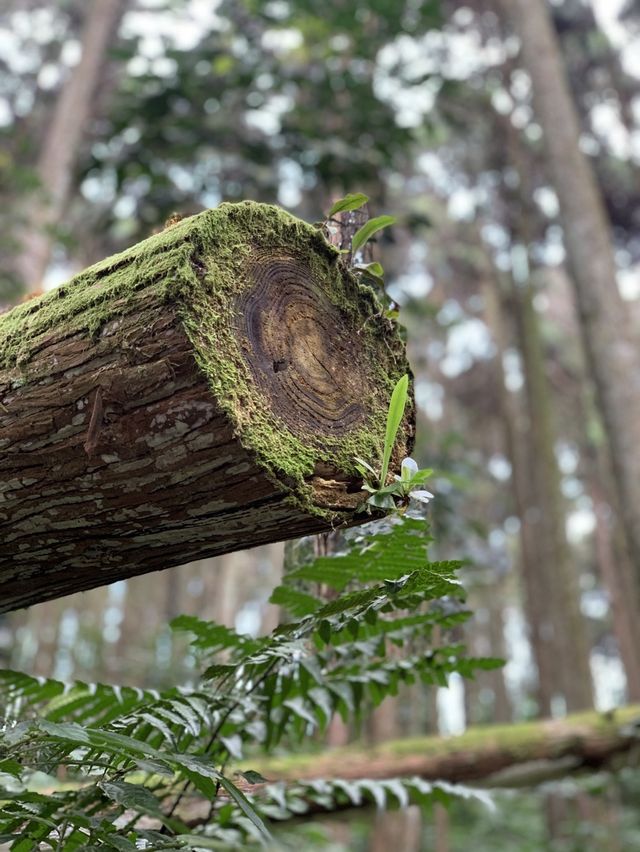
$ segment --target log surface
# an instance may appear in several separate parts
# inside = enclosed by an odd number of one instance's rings
[[[251,768],[270,780],[300,781],[321,778],[380,779],[417,776],[429,781],[481,784],[490,787],[534,786],[545,781],[581,771],[593,771],[610,765],[619,759],[621,765],[637,765],[640,743],[640,705],[632,705],[603,714],[595,711],[573,714],[563,719],[548,719],[502,725],[471,726],[464,734],[449,737],[429,736],[392,740],[370,747],[354,745],[311,755],[296,755],[252,761]]]
[[[264,795],[271,803],[274,799],[272,784],[286,785],[304,805],[303,809],[284,818],[291,820],[306,819],[313,813],[332,813],[359,808],[371,808],[374,804],[369,796],[362,796],[358,805],[349,797],[323,797],[306,795],[305,784],[329,780],[363,781],[419,778],[434,783],[466,783],[491,789],[534,788],[547,782],[586,772],[637,768],[640,742],[640,706],[634,705],[603,714],[590,711],[555,720],[543,720],[505,725],[472,726],[463,734],[451,737],[429,736],[392,740],[367,748],[355,745],[307,755],[293,755],[252,760],[237,769],[258,772],[269,782],[251,784],[237,771],[233,780],[242,791],[260,800]],[[205,825],[211,820],[210,801],[195,796],[180,807],[178,814],[189,826]],[[225,800],[229,794],[222,790],[217,794]]]
[[[201,213],[79,275],[71,283],[0,318],[0,612],[200,558],[357,522],[362,496],[352,457],[380,458],[387,404],[393,383],[407,370],[403,347],[369,291],[359,285],[317,231],[272,206],[244,203]],[[409,446],[413,427],[410,414],[395,452],[396,465]]]

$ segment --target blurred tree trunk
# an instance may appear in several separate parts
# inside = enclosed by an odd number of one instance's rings
[[[567,253],[574,283],[583,339],[607,436],[616,490],[634,566],[636,602],[640,599],[640,357],[638,345],[616,283],[616,269],[609,227],[600,193],[591,168],[580,147],[580,127],[558,44],[544,0],[500,0],[505,15],[520,38],[523,63],[532,78],[534,107],[543,129],[550,171],[559,199]]]
[[[376,813],[374,826],[369,845],[369,852],[386,852],[390,849],[400,849],[404,852],[419,852],[422,848],[421,838],[422,830],[422,813],[416,805],[396,811],[385,811]],[[371,742],[374,747],[400,736],[398,712],[398,696],[388,696],[371,714],[368,725]],[[439,827],[436,819],[435,829],[439,833]],[[443,852],[446,847],[436,847]],[[401,649],[395,649],[400,653]]]
[[[473,590],[469,606],[474,613],[474,618],[467,623],[466,635],[461,638],[472,655],[505,658],[503,603],[504,599],[501,578],[493,575],[490,582],[478,581]],[[477,672],[473,678],[464,681],[465,720],[467,725],[494,723],[507,723],[512,720],[511,705],[506,688],[503,668]],[[492,701],[485,700],[490,693]]]
[[[40,290],[49,263],[53,243],[52,230],[58,224],[68,200],[77,156],[87,128],[111,39],[124,13],[127,0],[93,0],[87,12],[82,37],[82,54],[79,62],[71,72],[56,101],[50,123],[41,147],[36,167],[41,189],[30,202],[26,217],[27,221],[20,254],[17,260],[18,269],[27,291]]]
[[[603,584],[608,594],[613,629],[626,677],[626,701],[640,701],[640,625],[630,604],[633,600],[633,578],[630,564],[624,549],[624,542],[620,542],[616,532],[613,514],[609,500],[600,478],[591,478],[590,489],[595,519],[595,547],[598,567]]]
[[[447,810],[443,805],[435,804],[433,810],[435,836],[434,847],[434,852],[449,852],[450,848],[449,841],[449,814]]]
[[[581,477],[591,498],[595,522],[592,557],[608,596],[611,614],[611,625],[625,671],[627,683],[627,701],[640,700],[640,622],[636,616],[637,609],[634,588],[633,568],[620,522],[621,513],[617,507],[603,440],[602,425],[593,404],[591,389],[588,384],[585,365],[580,361],[568,369],[556,361],[555,381],[556,392],[567,397],[580,427],[577,438],[580,442]],[[571,336],[578,331],[572,315],[567,325],[562,326],[561,334]]]
[[[561,847],[571,842],[571,838],[568,832],[568,815],[567,798],[561,793],[554,792],[544,795],[543,809],[547,831],[548,840],[551,847]]]
[[[326,731],[325,740],[328,746],[332,748],[347,745],[351,739],[351,728],[348,722],[345,722],[340,714],[336,712],[331,719]],[[323,533],[314,537],[313,542],[313,553],[316,558],[329,556],[337,552],[342,539],[340,531],[337,530],[329,533]],[[321,590],[327,601],[337,597],[337,593],[325,585]],[[291,565],[285,565],[285,569],[295,567],[295,562]]]
[[[489,649],[487,654],[494,657],[505,658],[504,616],[503,601],[496,583],[488,590],[487,605],[489,616],[487,627]],[[487,682],[493,694],[493,707],[492,720],[498,723],[509,723],[512,719],[512,712],[511,703],[506,687],[504,669],[500,668],[489,672],[481,672],[482,680]]]
[[[214,608],[212,619],[216,623],[233,628],[238,608],[238,593],[237,584],[234,579],[234,574],[237,570],[238,553],[229,553],[216,558],[215,562],[216,584],[216,594],[213,604]]]
[[[405,852],[419,852],[422,848],[421,840],[422,832],[422,815],[419,807],[411,806],[395,812],[385,811],[376,813],[374,826],[369,845],[369,852],[386,852],[391,848],[401,849]],[[385,697],[381,704],[373,709],[369,717],[367,726],[369,739],[373,747],[397,738],[402,734],[399,715],[401,699],[399,695]],[[387,652],[388,656],[403,657],[403,649],[388,645]],[[434,685],[431,690],[436,694],[437,690]],[[418,689],[417,685],[413,685],[412,689]]]
[[[542,558],[552,574],[548,588],[546,604],[552,612],[554,641],[553,652],[558,656],[561,687],[569,712],[592,706],[592,686],[586,625],[580,610],[577,578],[566,536],[566,518],[555,451],[555,440],[549,388],[545,372],[544,357],[530,283],[518,279],[517,270],[511,297],[525,378],[525,387],[528,411],[530,462],[528,472],[537,496],[537,508],[536,519]],[[526,249],[520,246],[527,268]]]
[[[266,546],[270,566],[268,586],[272,590],[282,582],[284,554],[284,549],[285,545],[282,541]],[[280,622],[280,606],[266,602],[263,606],[260,631],[262,635],[267,635],[277,628]]]
[[[524,588],[523,600],[533,658],[537,669],[537,700],[539,715],[550,715],[554,691],[556,658],[552,650],[553,628],[549,602],[550,567],[543,558],[540,549],[541,541],[536,529],[537,506],[528,469],[526,446],[527,438],[515,396],[507,389],[504,365],[504,358],[509,342],[500,276],[489,252],[477,236],[484,253],[487,278],[483,291],[485,314],[496,348],[497,385],[499,389],[507,455],[512,467],[511,479],[516,510],[520,521],[520,571]]]
[[[405,852],[419,852],[423,848],[421,842],[422,818],[420,808],[416,806],[411,806],[397,811],[385,811],[376,813],[368,847],[369,852],[388,852],[394,850]],[[444,852],[443,847],[438,847],[436,852]]]

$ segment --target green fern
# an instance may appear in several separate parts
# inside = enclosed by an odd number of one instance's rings
[[[501,661],[467,658],[461,645],[433,643],[435,627],[440,634],[467,618],[463,592],[455,577],[459,562],[428,562],[428,538],[423,521],[401,516],[352,535],[342,555],[317,559],[290,572],[271,600],[287,607],[292,620],[259,639],[186,615],[174,620],[174,629],[191,633],[192,647],[203,667],[202,680],[195,689],[172,689],[159,692],[81,683],[67,685],[14,672],[0,672],[0,712],[6,721],[0,729],[0,841],[13,850],[95,848],[132,849],[143,842],[155,849],[242,848],[268,841],[269,823],[302,813],[374,801],[382,807],[448,796],[447,787],[410,779],[375,782],[318,781],[295,786],[269,785],[252,795],[244,794],[229,777],[228,764],[264,750],[296,746],[326,728],[335,712],[355,721],[402,685],[415,682],[444,685],[452,671],[471,677],[476,669],[496,666]],[[200,825],[188,827],[181,818],[186,798],[195,795],[211,804]],[[31,789],[37,771],[66,780],[52,783],[56,791],[46,797]],[[309,592],[314,584],[336,590],[338,596],[328,601]],[[403,648],[403,655],[389,654],[392,645]]]

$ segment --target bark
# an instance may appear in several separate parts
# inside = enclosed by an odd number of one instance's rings
[[[545,372],[544,357],[530,283],[514,283],[512,304],[515,312],[519,346],[522,356],[529,418],[529,474],[534,487],[537,500],[537,533],[539,537],[541,558],[544,562],[546,573],[551,575],[545,596],[547,606],[552,614],[554,642],[552,652],[557,656],[560,679],[555,687],[564,694],[568,711],[575,711],[592,706],[592,682],[589,661],[589,650],[585,622],[580,611],[578,581],[567,541],[564,503],[560,488],[560,477],[555,454],[555,441],[549,388]]]
[[[449,814],[445,807],[439,804],[435,804],[433,813],[434,831],[434,852],[450,852],[449,837]]]
[[[610,232],[601,196],[591,168],[580,148],[580,127],[558,44],[544,0],[500,0],[505,14],[520,38],[523,63],[532,78],[534,107],[543,131],[550,171],[559,199],[568,260],[571,268],[585,349],[596,388],[597,399],[607,436],[613,473],[626,536],[634,565],[636,602],[640,599],[640,413],[640,357],[638,343],[616,283],[616,269]]]
[[[419,852],[422,848],[422,815],[420,809],[415,805],[401,810],[376,812],[374,822],[368,845],[368,852],[387,852],[391,849],[397,849],[403,852]],[[446,852],[445,847],[439,846],[434,852]]]
[[[41,192],[33,199],[27,212],[26,230],[22,240],[22,250],[17,262],[19,272],[27,290],[32,291],[41,288],[50,258],[52,246],[52,229],[58,224],[69,196],[74,167],[92,112],[94,99],[105,63],[108,46],[125,10],[126,0],[94,0],[87,13],[82,37],[82,56],[64,85],[56,102],[50,125],[45,136],[36,167],[36,172],[40,182]]]
[[[637,721],[640,716],[640,706],[634,705],[604,714],[593,711],[572,715],[560,720],[544,720],[504,725],[477,726],[456,737],[417,737],[392,741],[373,747],[348,746],[321,755],[297,756],[254,762],[250,765],[271,780],[307,780],[312,778],[381,779],[405,776],[418,776],[430,781],[445,780],[451,782],[482,782],[482,786],[507,787],[535,785],[547,779],[560,777],[583,770],[591,770],[609,765],[616,758],[624,759],[633,755],[638,747]]]
[[[531,648],[537,671],[537,686],[536,695],[539,713],[544,716],[550,714],[553,695],[557,684],[557,660],[552,648],[553,628],[550,609],[548,603],[550,582],[549,577],[549,566],[542,557],[540,537],[535,529],[539,512],[533,492],[526,447],[528,438],[515,396],[507,390],[503,356],[510,345],[499,273],[478,234],[478,244],[483,247],[487,273],[487,282],[483,290],[486,317],[496,348],[496,368],[506,449],[512,468],[511,480],[515,505],[520,522],[520,571],[524,593],[523,598]]]
[[[472,608],[477,617],[470,622],[465,644],[474,656],[486,655],[503,659],[507,657],[504,633],[503,590],[500,586],[500,579],[485,584],[478,582],[472,596]],[[465,718],[468,724],[489,722],[506,723],[512,720],[512,707],[506,687],[503,667],[494,670],[477,672],[473,679],[464,680],[465,708]],[[488,693],[492,695],[492,701],[488,702],[485,697]],[[484,617],[479,619],[480,610],[484,612]]]
[[[377,460],[382,452],[389,395],[397,379],[408,370],[402,343],[381,312],[371,291],[359,285],[318,231],[272,206],[249,203],[223,206],[183,221],[139,245],[84,272],[67,285],[15,309],[0,320],[0,612],[172,565],[364,520],[356,511],[362,500],[354,455]],[[394,465],[410,450],[414,411],[410,405],[394,453]]]
[[[628,701],[640,701],[640,661],[637,656],[640,645],[640,626],[630,604],[633,600],[633,582],[628,559],[623,547],[616,542],[616,530],[612,526],[613,514],[600,480],[592,479],[590,489],[595,519],[594,541],[598,568],[608,595],[611,612],[612,627],[625,671],[626,681],[626,696]]]

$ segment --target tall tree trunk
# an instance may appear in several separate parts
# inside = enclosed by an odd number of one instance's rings
[[[545,373],[544,358],[530,284],[522,281],[514,282],[512,303],[515,313],[520,350],[522,355],[528,411],[530,460],[529,471],[537,496],[537,515],[542,558],[551,570],[552,580],[547,590],[547,605],[553,614],[554,652],[558,657],[561,680],[560,684],[569,712],[592,706],[592,684],[585,622],[580,611],[577,578],[566,536],[565,524],[566,518],[560,486],[560,477],[555,454],[555,441],[549,389]]]
[[[608,440],[611,462],[625,530],[634,564],[636,600],[640,599],[640,354],[638,345],[616,283],[616,269],[610,232],[601,197],[591,168],[580,147],[580,130],[576,109],[570,92],[557,38],[544,0],[500,0],[504,14],[520,38],[522,60],[532,79],[534,107],[543,130],[550,171],[559,199],[567,253],[573,278],[584,343]]]
[[[449,841],[449,814],[447,810],[443,805],[435,804],[433,809],[434,827],[435,834],[433,852],[449,852],[450,848]]]
[[[504,631],[504,601],[498,590],[497,582],[488,589],[490,593],[487,600],[487,606],[489,613],[489,620],[487,625],[490,656],[504,658],[506,654]],[[493,694],[493,707],[492,720],[498,723],[509,723],[512,719],[512,712],[511,701],[506,687],[504,669],[500,668],[492,671],[480,674],[487,676],[483,679],[488,683]]]
[[[376,813],[369,841],[368,852],[387,852],[392,848],[404,852],[419,852],[422,848],[422,815],[419,807],[414,805],[395,811],[385,811]],[[445,852],[445,847],[439,845],[434,852]],[[436,808],[442,808],[438,804]]]
[[[470,606],[477,617],[468,622],[464,644],[474,656],[506,657],[504,637],[504,596],[501,592],[502,581],[495,576],[491,581],[485,583],[480,580],[475,584],[470,601]],[[491,722],[500,723],[507,723],[512,720],[511,704],[506,687],[503,667],[489,671],[479,671],[473,678],[464,680],[464,700],[465,720],[467,725],[480,724]],[[492,698],[491,702],[487,700],[489,694]]]
[[[267,546],[268,557],[270,566],[269,577],[269,583],[272,589],[281,584],[283,573],[284,545],[281,541]],[[262,613],[260,631],[261,635],[267,635],[277,628],[280,621],[280,606],[266,602],[262,608]]]
[[[126,0],[93,0],[87,12],[82,37],[82,54],[79,62],[72,71],[62,89],[54,107],[51,121],[40,151],[36,168],[42,191],[30,201],[21,253],[17,260],[18,270],[27,289],[33,291],[40,288],[49,263],[52,247],[52,229],[58,224],[69,197],[75,163],[91,114],[96,92],[104,66],[109,43],[120,22],[126,6]]]
[[[616,529],[612,522],[611,506],[600,480],[592,479],[590,488],[596,524],[594,533],[598,569],[608,594],[614,633],[625,672],[626,680],[626,699],[630,702],[640,701],[640,627],[630,600],[633,588],[633,580],[628,559],[621,542],[616,541]]]
[[[507,389],[504,368],[504,355],[509,345],[509,340],[499,273],[478,234],[478,242],[483,248],[486,260],[487,280],[483,290],[486,317],[497,350],[496,367],[502,417],[505,433],[506,451],[512,466],[512,484],[514,500],[520,523],[520,570],[524,589],[523,597],[532,653],[537,671],[537,701],[539,715],[550,715],[556,681],[556,657],[552,650],[553,626],[548,601],[550,567],[543,559],[540,547],[541,541],[536,528],[537,506],[528,469],[526,446],[527,439],[515,398]]]

